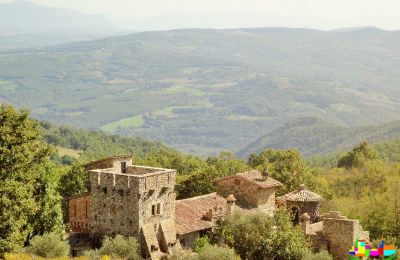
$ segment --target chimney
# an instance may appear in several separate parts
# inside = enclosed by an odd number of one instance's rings
[[[263,169],[261,173],[262,177],[263,182],[264,181],[268,180],[269,176],[269,172],[268,167],[267,167]]]
[[[231,215],[234,211],[236,198],[235,198],[233,194],[231,194],[227,197],[226,202],[227,200],[227,215]]]

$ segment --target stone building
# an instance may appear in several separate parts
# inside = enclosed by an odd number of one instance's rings
[[[293,211],[295,222],[300,224],[306,234],[312,240],[315,251],[325,249],[338,256],[347,251],[349,245],[361,234],[365,235],[357,221],[349,220],[333,213],[319,217],[319,202],[323,198],[302,186],[297,190],[275,199],[275,190],[283,184],[269,176],[268,172],[253,170],[213,180],[217,192],[209,194],[181,200],[176,200],[175,188],[176,170],[133,165],[131,155],[119,155],[91,162],[85,165],[88,175],[88,192],[69,198],[69,220],[72,232],[69,239],[73,256],[80,255],[82,251],[94,247],[100,247],[103,237],[118,235],[137,237],[142,256],[148,259],[160,259],[164,254],[169,254],[174,246],[186,248],[190,248],[197,237],[212,231],[225,216],[236,211],[245,213],[260,212],[272,215],[277,204]],[[338,234],[335,229],[343,233]]]
[[[306,212],[299,218],[301,219],[300,224],[306,236],[310,238],[313,247],[313,251],[318,252],[323,250],[327,251],[336,259],[348,259],[349,245],[352,245],[358,239],[369,240],[369,232],[363,230],[358,220],[351,220],[337,212],[334,211],[320,216],[320,221],[313,223],[309,222],[310,218]]]
[[[322,200],[321,196],[307,189],[304,185],[300,185],[300,187],[296,190],[276,198],[276,202],[277,206],[284,206],[292,212],[294,224],[299,224],[306,235],[311,241],[314,252],[327,251],[336,259],[348,259],[348,255],[349,245],[351,245],[355,242],[357,238],[368,240],[369,238],[369,232],[363,231],[361,226],[357,220],[351,220],[343,216],[338,212],[330,212],[321,216],[319,213],[319,205]]]
[[[306,189],[305,185],[300,185],[300,187],[296,190],[279,197],[277,197],[276,201],[278,206],[284,206],[292,212],[293,216],[293,220],[295,224],[299,224],[299,219],[302,214],[307,213],[310,218],[311,223],[317,222],[319,214],[319,205],[322,200],[321,196],[307,189]]]
[[[174,170],[132,165],[132,158],[129,154],[107,158],[89,163],[84,166],[89,172],[90,193],[80,196],[80,200],[73,198],[69,199],[70,213],[70,226],[79,221],[78,216],[73,213],[75,207],[82,207],[82,205],[75,206],[80,201],[87,201],[89,205],[87,215],[89,225],[87,231],[78,233],[89,236],[93,246],[99,246],[102,238],[106,235],[110,236],[118,234],[135,237],[139,240],[143,257],[157,259],[162,255],[170,253],[170,249],[176,244],[175,217],[175,188],[176,171]],[[79,254],[80,248],[75,246],[74,241],[70,241],[74,255]]]

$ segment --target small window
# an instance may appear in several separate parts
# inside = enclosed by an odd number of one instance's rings
[[[152,215],[155,215],[156,211],[156,206],[154,205],[152,205]]]
[[[121,197],[123,197],[123,194],[124,192],[121,188],[120,190],[119,188],[118,193],[120,196]]]
[[[161,205],[159,204],[157,204],[157,215],[159,215],[161,211]]]
[[[241,181],[237,179],[235,179],[234,182],[235,185],[240,185]]]
[[[121,162],[121,173],[126,173],[127,165],[127,163],[125,162]]]
[[[107,187],[103,187],[102,190],[104,194],[107,194]]]
[[[74,209],[74,213],[73,214],[75,218],[77,215],[77,207],[76,202],[73,207]]]

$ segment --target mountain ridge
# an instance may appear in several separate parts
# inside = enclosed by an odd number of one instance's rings
[[[211,156],[221,150],[237,151],[257,138],[283,124],[304,116],[316,116],[344,127],[352,127],[389,122],[397,119],[400,111],[400,93],[398,89],[400,62],[400,33],[396,31],[372,30],[367,28],[351,32],[336,32],[300,29],[274,28],[256,28],[252,29],[190,29],[139,33],[87,42],[77,42],[33,50],[0,52],[0,99],[31,109],[34,117],[58,123],[68,123],[74,126],[95,129],[102,128],[121,135],[133,135],[164,142],[186,152]]]
[[[242,157],[247,157],[250,153],[259,152],[268,148],[277,149],[289,149],[294,148],[299,150],[305,156],[321,155],[344,150],[348,150],[363,141],[367,141],[373,143],[400,137],[400,120],[380,125],[363,126],[350,128],[337,125],[324,121],[319,118],[305,117],[289,122],[266,134],[260,137],[246,147],[238,151],[237,154]]]

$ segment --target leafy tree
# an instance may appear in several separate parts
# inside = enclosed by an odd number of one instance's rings
[[[139,161],[142,164],[157,167],[163,167],[167,168],[176,169],[178,173],[182,175],[186,175],[190,174],[195,171],[206,167],[207,166],[206,162],[199,157],[191,155],[184,155],[174,150],[167,148],[162,148],[153,152],[146,156],[144,160]]]
[[[40,208],[37,204],[38,198],[37,188],[40,187],[40,172],[35,171],[36,168],[46,162],[54,150],[48,144],[42,140],[37,122],[29,118],[28,112],[24,110],[15,110],[12,106],[3,104],[0,107],[0,254],[6,251],[14,250],[20,248],[26,241],[30,233],[33,229],[31,221]]]
[[[92,259],[97,259],[101,256],[108,255],[114,258],[117,258],[129,260],[138,260],[142,258],[138,254],[138,244],[136,238],[130,237],[126,238],[118,234],[115,238],[106,237],[104,240],[103,245],[99,250],[90,250],[85,252],[85,255]]]
[[[61,206],[62,196],[58,193],[59,185],[59,181],[61,173],[54,163],[48,161],[34,168],[34,171],[38,173],[38,178],[36,183],[34,196],[36,199],[36,203],[39,209],[37,213],[33,216],[30,222],[33,226],[33,230],[31,235],[40,235],[48,233],[62,234],[65,228],[63,223],[63,212]]]
[[[377,151],[366,142],[362,142],[359,146],[356,147],[346,155],[344,157],[340,158],[338,162],[337,167],[340,167],[349,169],[355,167],[359,167],[364,166],[367,161],[375,160],[379,159],[379,155]]]
[[[201,168],[196,171],[187,179],[181,183],[177,185],[178,197],[179,199],[202,195],[210,193],[215,191],[215,188],[212,183],[212,180],[219,177],[222,177],[231,175],[249,170],[250,168],[245,162],[237,158],[233,154],[226,152],[221,152],[218,157],[211,157],[207,159],[207,165],[205,168]]]
[[[80,163],[76,162],[60,179],[59,192],[63,198],[75,195],[80,194],[87,191],[88,178],[88,174]],[[66,200],[62,200],[62,206],[64,219],[64,223],[68,223],[68,203]]]
[[[277,150],[270,149],[263,151],[259,154],[252,154],[249,156],[248,163],[252,168],[256,168],[260,170],[267,168],[271,172],[271,176],[281,182],[284,186],[277,190],[277,194],[280,195],[295,190],[302,184],[306,184],[310,189],[314,189],[316,186],[315,180],[312,175],[310,170],[302,159],[298,150]]]
[[[29,170],[32,166],[42,164],[54,151],[47,143],[42,140],[39,126],[37,122],[29,118],[29,113],[25,110],[16,110],[11,106],[3,104],[0,107],[0,180],[11,179],[19,181],[25,179],[31,179]]]
[[[31,241],[31,245],[26,248],[25,251],[32,254],[39,256],[48,258],[49,257],[57,257],[68,256],[70,248],[68,242],[62,241],[60,235],[53,233],[47,233],[42,236],[35,236]]]
[[[242,259],[301,259],[307,253],[309,244],[304,237],[303,232],[297,227],[293,227],[289,213],[282,210],[277,210],[273,218],[261,213],[248,215],[235,214],[227,218],[217,230],[214,236],[214,241],[233,247]]]

